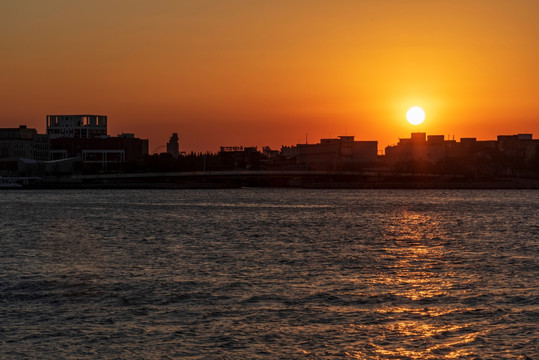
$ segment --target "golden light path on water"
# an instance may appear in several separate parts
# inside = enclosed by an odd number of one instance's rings
[[[376,338],[371,339],[370,344],[377,355],[375,359],[457,359],[475,355],[468,349],[458,349],[463,345],[475,341],[478,336],[485,335],[487,331],[470,331],[471,323],[450,324],[435,319],[456,312],[471,311],[475,308],[460,308],[452,306],[445,307],[439,306],[412,307],[396,305],[376,308],[372,312],[385,316],[387,321],[374,326],[378,328],[373,330],[373,325],[350,324],[351,331],[362,330],[379,334]],[[401,296],[415,302],[425,302],[434,297],[447,296],[456,284],[451,280],[456,274],[443,269],[443,258],[445,250],[443,245],[430,246],[424,243],[425,234],[433,235],[439,230],[437,220],[427,214],[407,211],[402,211],[392,217],[387,229],[389,239],[395,240],[382,250],[386,253],[383,257],[394,261],[391,271],[380,273],[370,280],[372,287],[385,288],[394,295]],[[368,354],[359,350],[354,352],[348,352],[349,356],[359,359],[373,359],[372,353]],[[397,320],[406,316],[419,319]],[[446,336],[446,340],[442,344],[438,341]],[[411,346],[402,347],[403,342]],[[357,279],[357,282],[364,282],[364,279]],[[399,344],[393,347],[392,343]]]

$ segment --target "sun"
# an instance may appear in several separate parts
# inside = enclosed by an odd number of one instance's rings
[[[406,117],[409,123],[413,125],[417,125],[421,124],[424,120],[425,118],[425,114],[424,110],[420,107],[416,106],[410,108],[407,112]]]

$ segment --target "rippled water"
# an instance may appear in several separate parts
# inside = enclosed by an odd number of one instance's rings
[[[235,190],[37,191],[5,191],[0,193],[0,306],[0,358],[47,358],[242,359],[304,358],[309,359],[353,358],[362,359],[539,359],[539,191],[339,190],[239,189]]]

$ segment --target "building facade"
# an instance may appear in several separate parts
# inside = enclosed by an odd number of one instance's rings
[[[121,134],[116,137],[112,137],[107,134],[107,117],[100,115],[47,115],[47,132],[51,138],[50,143],[50,159],[55,160],[78,157],[85,166],[95,168],[101,167],[102,169],[122,163],[142,161],[143,157],[148,154],[148,140],[136,138],[132,133]]]
[[[0,128],[0,171],[12,172],[17,170],[19,158],[38,160],[48,160],[49,156],[49,139],[47,135],[43,134],[38,134],[36,129],[27,128],[25,125],[21,125],[17,128]]]
[[[308,169],[317,170],[330,170],[353,169],[376,163],[377,157],[377,141],[358,141],[354,140],[354,136],[339,136],[338,138],[322,139],[316,144],[297,144],[296,163]]]
[[[38,134],[36,129],[27,128],[24,124],[18,127],[20,128],[0,128],[0,158],[26,158],[40,160],[47,160],[49,156],[49,139],[47,135],[43,134]]]
[[[102,136],[107,136],[107,116],[99,115],[47,115],[46,119],[47,123],[47,134],[51,139],[60,138],[90,138]]]
[[[93,138],[88,139],[84,138],[59,138],[51,140],[51,156],[53,160],[63,159],[71,157],[80,157],[83,163],[89,164],[91,163],[103,165],[113,163],[133,162],[142,161],[144,156],[148,154],[148,140],[131,137],[119,137]]]
[[[533,177],[539,173],[539,140],[533,139],[532,134],[502,135],[498,136],[496,140],[487,140],[479,141],[475,138],[461,138],[459,142],[452,140],[445,140],[443,135],[427,135],[424,133],[412,133],[411,138],[401,139],[397,145],[386,147],[384,160],[386,164],[401,172],[416,172],[420,171],[447,174],[457,174],[481,177],[513,175]]]
[[[509,157],[518,159],[524,161],[528,161],[530,160],[539,153],[539,140],[534,140],[532,134],[518,134],[516,135],[501,135],[497,136],[498,149]]]
[[[388,162],[393,163],[415,161],[419,161],[435,163],[449,156],[456,155],[458,150],[458,145],[455,140],[445,140],[444,135],[426,135],[426,133],[412,133],[410,138],[405,138],[399,139],[399,143],[394,146],[387,146],[385,150],[385,157]]]

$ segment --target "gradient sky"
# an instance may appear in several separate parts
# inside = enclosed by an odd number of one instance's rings
[[[539,137],[539,0],[467,0],[463,1],[391,0],[270,0],[153,0],[91,0],[0,0],[0,127],[15,127],[23,123],[45,133],[45,115],[50,114],[103,114],[109,116],[109,133],[134,132],[136,136],[150,139],[150,152],[165,144],[172,132],[179,132],[181,151],[216,151],[220,145],[269,146],[274,148],[306,141],[316,142],[323,137],[354,134],[358,140],[379,140],[379,150],[414,131],[494,140],[497,134],[534,133],[534,138]],[[413,105],[424,107],[427,116],[423,125],[413,126],[406,122],[406,110]]]

